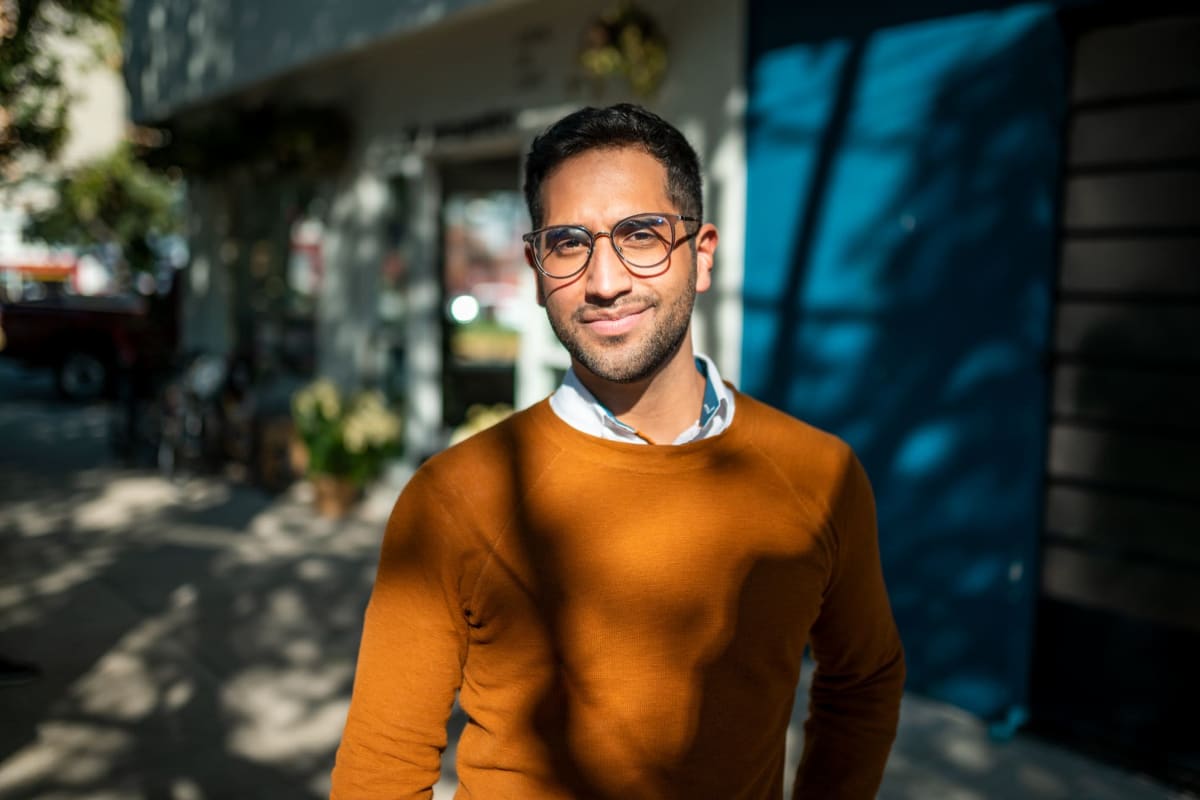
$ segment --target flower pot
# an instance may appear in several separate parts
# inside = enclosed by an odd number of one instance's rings
[[[288,464],[294,476],[299,477],[303,477],[307,471],[310,458],[308,449],[304,442],[297,436],[292,436],[289,441],[288,446]]]
[[[348,513],[360,497],[361,489],[354,483],[343,477],[328,475],[314,475],[311,479],[315,492],[315,505],[318,514],[323,517],[333,519],[341,518]]]

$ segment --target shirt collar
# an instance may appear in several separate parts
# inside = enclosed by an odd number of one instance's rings
[[[633,428],[617,419],[583,384],[573,370],[569,368],[560,386],[550,398],[551,407],[563,421],[584,433],[610,440],[646,444]],[[725,430],[732,420],[734,409],[734,394],[723,381],[713,361],[703,354],[695,354],[696,368],[706,379],[702,406],[696,423],[683,432],[672,444],[683,444],[717,435]]]
[[[706,357],[697,356],[695,360],[698,371],[706,377],[706,382],[699,423],[701,427],[708,425],[721,408],[722,399],[719,395],[709,372],[709,362]],[[717,382],[722,388],[727,389],[721,382],[718,375]],[[715,365],[711,368],[715,371]]]

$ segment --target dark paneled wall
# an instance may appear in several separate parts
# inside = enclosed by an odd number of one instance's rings
[[[1099,747],[1130,753],[1156,771],[1194,785],[1200,772],[1200,741],[1193,722],[1200,713],[1196,676],[1200,674],[1200,16],[1099,22],[1078,18],[1074,34],[1062,220],[1063,232],[1055,327],[1040,612],[1034,678],[1035,721]]]

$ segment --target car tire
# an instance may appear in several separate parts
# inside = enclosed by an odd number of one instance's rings
[[[110,386],[111,372],[109,365],[95,354],[84,351],[75,351],[67,354],[56,367],[55,381],[57,390],[62,397],[74,401],[88,401],[97,399],[103,395]]]

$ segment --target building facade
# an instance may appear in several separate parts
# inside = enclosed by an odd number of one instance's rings
[[[472,404],[528,404],[550,392],[568,362],[533,301],[532,280],[516,237],[529,226],[520,197],[521,157],[532,137],[561,114],[578,106],[638,99],[681,126],[700,151],[709,179],[707,209],[722,231],[718,287],[702,300],[698,331],[702,345],[736,378],[740,335],[740,290],[745,176],[742,139],[744,14],[735,3],[644,2],[642,28],[665,39],[667,64],[661,82],[649,96],[635,93],[628,80],[592,78],[580,68],[580,51],[614,9],[613,3],[480,2],[360,4],[335,11],[330,4],[245,3],[214,9],[147,0],[131,6],[128,79],[138,122],[171,125],[180,136],[221,129],[223,113],[231,119],[296,118],[314,126],[335,118],[348,143],[331,170],[241,168],[211,160],[189,180],[195,230],[184,333],[190,346],[225,350],[262,336],[281,338],[311,315],[319,370],[346,385],[366,383],[391,387],[404,401],[408,452],[417,457],[437,449]],[[250,123],[236,137],[267,136]]]
[[[1022,725],[1110,754],[1187,785],[1200,783],[1200,741],[1189,721],[1200,706],[1192,676],[1200,673],[1200,429],[1195,342],[1199,341],[1200,155],[1200,18],[1173,5],[1146,3],[849,2],[819,11],[775,0],[749,3],[747,147],[749,173],[742,371],[743,388],[845,437],[856,447],[876,488],[885,572],[906,648],[911,688],[971,709],[1003,736]]]

